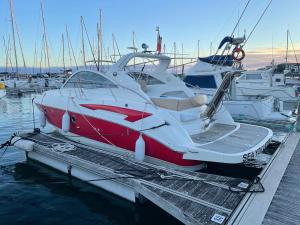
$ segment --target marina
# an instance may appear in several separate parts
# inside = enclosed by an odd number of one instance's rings
[[[260,224],[272,201],[277,188],[293,154],[296,153],[300,135],[296,133],[279,132],[276,141],[282,141],[276,145],[275,149],[266,151],[273,156],[262,169],[249,169],[248,176],[240,177],[233,171],[242,170],[241,166],[231,168],[225,167],[219,173],[220,167],[213,165],[208,165],[199,172],[178,171],[169,169],[144,162],[138,162],[130,155],[124,156],[93,148],[67,140],[57,132],[49,131],[45,133],[31,133],[29,128],[32,124],[28,123],[27,128],[28,132],[17,133],[17,137],[25,138],[18,143],[17,139],[15,145],[24,149],[24,157],[21,161],[26,160],[36,168],[40,167],[31,162],[37,161],[56,169],[66,174],[63,178],[52,178],[43,182],[50,185],[59,185],[70,182],[70,177],[77,178],[127,199],[137,205],[144,205],[147,200],[185,224],[247,224],[244,219],[253,221],[252,214],[257,218],[259,214],[262,220],[254,224]],[[252,183],[257,174],[260,178],[260,183]],[[28,144],[21,141],[31,141],[35,143],[28,149]],[[255,212],[256,208],[255,204],[260,204],[259,213]],[[21,182],[27,183],[27,178]],[[28,104],[29,114],[31,110]],[[219,220],[219,223],[211,220]],[[32,101],[29,96],[28,102]],[[261,207],[262,201],[265,206]],[[224,198],[224,194],[229,196]],[[208,215],[203,218],[203,214]],[[239,177],[232,177],[234,175]]]
[[[61,2],[58,7],[48,0],[29,0],[31,7],[15,0],[4,0],[0,20],[3,24],[0,60],[0,222],[6,225],[28,224],[121,225],[151,225],[156,224],[183,225],[292,225],[300,224],[299,200],[300,114],[299,48],[298,31],[287,16],[276,22],[278,10],[289,10],[290,4],[278,6],[278,2],[271,0],[262,1],[244,0],[226,2],[222,0],[219,5],[208,2],[178,2],[172,5],[160,2],[154,13],[153,8],[158,2],[147,2],[144,6],[152,10],[137,9],[136,3],[122,2],[115,4],[104,0],[101,7],[93,0],[89,4]],[[180,8],[182,17],[175,17]],[[217,29],[222,28],[216,36]]]
[[[274,185],[274,172],[273,170],[278,170],[276,162],[281,161],[280,165],[282,173],[289,163],[289,158],[283,159],[287,154],[291,157],[298,144],[300,138],[300,134],[292,134],[284,138],[284,142],[274,153],[272,158],[260,173],[257,174],[262,183],[250,179],[240,178],[233,178],[198,172],[190,172],[167,170],[165,168],[151,165],[147,163],[137,162],[131,157],[126,157],[114,154],[108,154],[107,151],[103,151],[74,143],[62,138],[58,133],[42,134],[37,129],[36,133],[30,133],[20,134],[12,140],[16,146],[23,148],[26,152],[26,158],[38,161],[67,174],[70,177],[74,177],[113,193],[133,202],[142,202],[146,199],[152,202],[185,224],[246,224],[235,221],[244,219],[246,213],[254,215],[249,208],[254,207],[252,204],[261,204],[262,202],[255,199],[264,193],[266,187],[272,179],[271,185]],[[264,204],[270,204],[273,196],[269,194],[269,199]],[[243,212],[245,204],[250,212]],[[281,179],[280,175],[277,179],[278,185]],[[260,212],[260,216],[264,218],[264,212]],[[207,217],[202,217],[204,213]],[[256,218],[259,214],[254,214]],[[239,218],[242,213],[242,219]],[[34,143],[32,146],[30,142]]]

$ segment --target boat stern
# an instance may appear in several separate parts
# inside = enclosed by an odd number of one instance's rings
[[[198,160],[212,162],[232,164],[245,163],[255,159],[267,146],[271,140],[273,133],[270,129],[263,127],[253,125],[243,124],[238,124],[234,127],[231,125],[219,124],[215,124],[211,129],[206,132],[202,133],[192,136],[195,146],[187,151],[183,156],[184,159],[193,160]],[[223,130],[225,135],[219,134],[223,132],[215,132],[218,130]]]

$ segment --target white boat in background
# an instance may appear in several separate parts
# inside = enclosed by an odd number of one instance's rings
[[[296,90],[298,89],[295,87],[286,85],[286,78],[285,76],[288,71],[284,71],[284,73],[277,73],[274,66],[256,70],[251,70],[243,72],[239,78],[237,78],[235,83],[236,87],[236,95],[241,97],[246,96],[253,96],[254,98],[258,96],[271,96],[282,101],[296,102],[298,100],[298,96]]]
[[[171,59],[163,55],[143,52],[124,55],[109,70],[106,74],[98,72],[85,70],[76,72],[71,76],[60,90],[53,90],[45,92],[34,100],[41,112],[41,122],[43,127],[46,121],[53,126],[63,135],[71,140],[117,153],[131,156],[138,160],[142,160],[163,166],[179,169],[196,170],[201,167],[203,161],[232,164],[247,162],[254,159],[267,145],[273,134],[270,129],[258,126],[236,123],[224,107],[220,103],[223,97],[222,92],[218,91],[216,97],[212,100],[213,104],[207,104],[207,95],[195,95],[191,89],[187,87],[181,79],[167,72]],[[144,71],[144,65],[140,68],[131,66],[133,59],[136,63],[139,58],[143,62],[151,62],[155,64],[151,72]]]
[[[5,85],[3,82],[0,82],[0,99],[4,97],[5,97],[6,94]]]
[[[29,89],[41,88],[46,87],[59,88],[62,86],[64,78],[34,78],[30,77],[26,79],[21,79],[17,80],[16,78],[14,79],[9,79],[4,81],[6,86],[9,88],[13,88],[26,89],[31,88]]]
[[[269,122],[274,121],[288,122],[292,120],[291,118],[292,112],[288,110],[284,110],[282,101],[270,95],[253,95],[252,91],[246,92],[237,89],[237,84],[236,86],[234,80],[230,89],[223,103],[226,108],[236,120],[248,120]],[[229,71],[235,71],[237,70],[230,66],[213,65],[206,60],[200,58],[196,64],[185,73],[184,81],[194,89],[195,93],[201,94],[206,94],[212,98],[217,90],[221,85],[224,75]],[[240,76],[248,76],[246,71]],[[241,77],[236,78],[236,84],[241,79]]]

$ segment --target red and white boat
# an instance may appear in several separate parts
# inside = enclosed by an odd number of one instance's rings
[[[181,79],[167,72],[171,59],[165,55],[142,52],[129,54],[122,57],[105,73],[85,70],[76,72],[69,78],[61,89],[48,91],[35,99],[35,103],[41,111],[42,125],[45,126],[45,120],[52,125],[63,135],[71,140],[121,154],[134,155],[136,160],[143,160],[152,163],[173,168],[197,170],[203,161],[233,164],[241,163],[255,158],[257,154],[265,148],[272,136],[272,131],[263,127],[236,123],[221,104],[209,117],[207,113],[209,108],[206,95],[196,95],[185,84]],[[138,58],[154,63],[151,72],[144,72],[144,66],[138,66],[131,70],[130,62]]]

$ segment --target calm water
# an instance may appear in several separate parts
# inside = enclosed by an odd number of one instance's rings
[[[26,162],[25,153],[10,146],[0,160],[0,225],[20,224],[41,225],[47,224],[56,225],[64,224],[83,225],[88,224],[95,225],[99,224],[104,225],[122,225],[139,224],[143,225],[162,224],[181,224],[151,203],[141,204],[133,204],[112,195],[106,192],[74,179],[70,180],[66,175],[32,161]],[[8,97],[0,100],[0,144],[7,140],[13,132],[28,130],[32,129],[33,125],[31,99],[33,95],[20,98]],[[65,183],[52,183],[51,180],[58,180],[65,181]],[[4,152],[2,148],[0,155]]]

